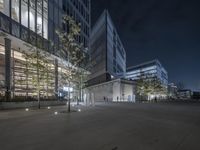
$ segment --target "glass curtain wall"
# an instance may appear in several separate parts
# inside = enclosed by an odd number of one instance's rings
[[[26,55],[18,50],[12,48],[11,53],[11,71],[12,77],[11,75],[12,81],[12,86],[11,84],[13,98],[22,98],[26,97],[33,98],[37,99],[37,93],[36,86],[34,82],[35,77],[36,79],[37,73],[36,68],[30,67],[30,64],[31,58],[28,60]],[[55,94],[54,95],[55,81],[55,70],[54,61],[50,59],[49,59],[47,64],[46,65],[46,71],[42,72],[39,72],[45,74],[43,79],[41,80],[40,87],[41,90],[40,93],[42,99],[49,99],[54,98]],[[5,50],[4,45],[0,45],[0,100],[4,100],[3,99],[5,89],[4,88],[5,78],[5,74],[4,69],[5,71],[5,63],[4,58],[5,60]],[[47,61],[47,58],[43,58],[46,59]]]
[[[27,28],[35,32],[46,39],[48,38],[48,0],[0,0],[0,12],[10,17],[17,22],[20,23]],[[11,4],[11,12],[10,10],[10,3]],[[21,15],[20,13],[21,11]],[[21,21],[20,19],[21,17]]]
[[[18,50],[12,48],[11,53],[11,74],[12,81],[11,85],[12,89],[12,97],[16,100],[25,100],[24,97],[28,98],[27,100],[30,100],[37,99],[37,91],[36,86],[34,81],[37,75],[37,69],[32,67],[31,66],[30,61],[31,63],[31,58],[28,59],[24,50],[22,54],[22,52]],[[45,71],[39,72],[45,75],[39,80],[41,80],[40,85],[40,95],[42,100],[47,100],[56,98],[55,97],[54,88],[55,90],[55,67],[54,62],[52,58],[43,58],[46,60],[48,59],[49,64],[47,62]],[[75,102],[79,96],[79,92],[78,87],[76,83],[71,83],[69,87],[69,84],[65,78],[63,78],[63,75],[67,77],[69,72],[67,66],[63,64],[63,61],[59,61],[58,66],[58,78],[59,96],[62,98],[68,98],[70,91],[70,96]],[[4,45],[0,45],[0,101],[4,100],[4,93],[5,74],[4,69],[5,71],[5,50]]]

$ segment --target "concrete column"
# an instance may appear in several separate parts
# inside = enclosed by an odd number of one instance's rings
[[[6,38],[5,39],[5,99],[6,101],[10,101],[11,97],[11,40]]]
[[[55,64],[54,62],[55,66],[55,97],[58,98],[58,61],[59,60],[55,59]]]

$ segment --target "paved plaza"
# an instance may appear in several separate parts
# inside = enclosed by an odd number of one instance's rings
[[[109,104],[99,104],[94,107],[89,107],[87,108],[82,106],[73,108],[74,111],[70,114],[66,112],[66,106],[53,107],[49,110],[45,108],[39,110],[35,109],[27,111],[23,109],[19,110],[0,111],[0,149],[3,150],[200,150],[200,104],[136,104],[130,103],[113,103]],[[55,112],[59,112],[56,116]]]

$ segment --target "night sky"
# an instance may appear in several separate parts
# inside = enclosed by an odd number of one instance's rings
[[[196,89],[200,89],[200,2],[196,0],[129,0],[92,0],[92,23],[94,23],[104,9],[108,9],[127,53],[127,67],[139,64],[140,63],[154,59],[159,59],[168,72],[169,78],[169,82],[175,82],[173,83],[183,82],[186,88]]]

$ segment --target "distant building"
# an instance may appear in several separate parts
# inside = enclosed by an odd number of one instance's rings
[[[126,79],[136,81],[143,78],[155,78],[159,80],[162,84],[163,86],[167,87],[168,85],[168,74],[164,67],[162,65],[159,60],[153,60],[148,62],[147,62],[131,67],[127,68]]]
[[[193,91],[193,93],[192,98],[196,100],[200,100],[200,91]]]
[[[174,83],[170,83],[169,85],[168,83],[168,97],[172,99],[176,99],[177,97],[178,88],[177,87]]]
[[[178,99],[182,99],[185,100],[193,98],[192,97],[192,91],[189,89],[185,89],[181,90],[178,90],[177,94],[178,92]]]
[[[125,50],[114,25],[110,16],[107,10],[105,10],[96,23],[93,27],[91,33],[91,56],[92,62],[95,62],[95,64],[91,70],[91,74],[90,79],[87,84],[91,85],[100,84],[100,83],[110,81],[111,79],[115,79],[120,77],[124,77],[126,72],[126,54]]]

